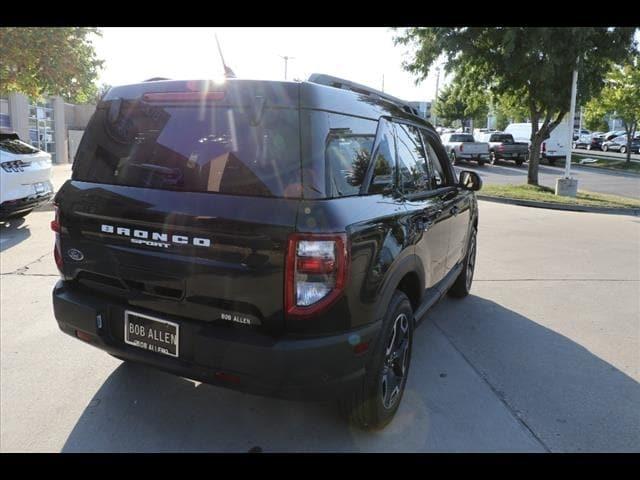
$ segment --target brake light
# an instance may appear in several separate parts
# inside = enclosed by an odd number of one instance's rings
[[[459,152],[463,152],[463,145],[461,142],[460,146],[459,150],[461,151]]]
[[[54,204],[54,210],[55,214],[54,219],[51,223],[51,229],[55,232],[54,255],[54,259],[57,267],[61,275],[63,275],[63,262],[61,250],[60,238],[60,234],[61,230],[59,208],[57,204]]]
[[[302,318],[317,314],[326,309],[336,301],[342,293],[346,284],[348,271],[348,251],[346,234],[296,234],[289,235],[285,273],[285,310],[288,316]]]
[[[201,91],[190,91],[188,92],[161,92],[145,93],[143,96],[143,100],[147,102],[197,102],[221,100],[225,98],[225,91],[215,91],[211,92]]]
[[[500,151],[504,151],[505,147],[503,145],[499,145],[501,146],[498,146],[498,150]]]

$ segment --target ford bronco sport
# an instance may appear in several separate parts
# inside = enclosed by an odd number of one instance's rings
[[[350,420],[365,428],[381,428],[389,422],[399,406],[407,380],[415,325],[444,293],[463,298],[469,292],[475,264],[478,211],[474,191],[482,185],[476,173],[461,171],[459,182],[434,128],[399,99],[346,80],[315,74],[303,82],[228,80],[222,85],[206,81],[152,81],[112,88],[103,98],[87,128],[74,161],[72,176],[55,196],[55,259],[61,276],[52,293],[55,316],[61,330],[124,360],[143,363],[181,376],[250,393],[294,399],[337,399]]]

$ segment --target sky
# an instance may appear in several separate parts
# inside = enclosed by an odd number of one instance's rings
[[[220,78],[223,71],[213,34],[218,35],[226,64],[232,68],[238,78],[276,80],[284,80],[284,60],[280,56],[289,56],[287,79],[307,79],[311,73],[324,73],[351,80],[381,90],[384,74],[384,92],[408,101],[430,101],[435,97],[436,73],[432,71],[426,80],[416,85],[414,76],[402,69],[402,62],[406,57],[407,47],[393,45],[393,31],[386,27],[316,27],[294,28],[290,27],[248,28],[233,27],[215,28],[190,27],[186,28],[103,27],[102,35],[93,41],[98,55],[105,63],[98,82],[112,86],[138,82],[154,77],[181,79]],[[441,71],[439,89],[449,81]]]

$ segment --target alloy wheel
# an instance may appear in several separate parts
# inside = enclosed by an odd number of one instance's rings
[[[391,409],[399,399],[406,380],[408,366],[409,354],[410,335],[409,320],[406,314],[402,313],[397,316],[394,322],[391,337],[386,347],[381,380],[381,390],[382,402],[385,409]]]

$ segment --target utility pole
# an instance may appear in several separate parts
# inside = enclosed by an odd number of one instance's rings
[[[567,152],[565,160],[565,167],[564,178],[558,178],[556,181],[556,189],[555,194],[558,195],[575,197],[577,194],[577,179],[572,179],[570,175],[571,173],[571,159],[572,151],[571,147],[573,142],[573,127],[575,119],[575,109],[577,89],[578,67],[578,59],[574,68],[572,80],[571,99],[569,117]]]
[[[287,76],[288,62],[290,60],[295,59],[295,57],[287,56],[282,56],[280,57],[284,59],[284,79],[287,80]]]

